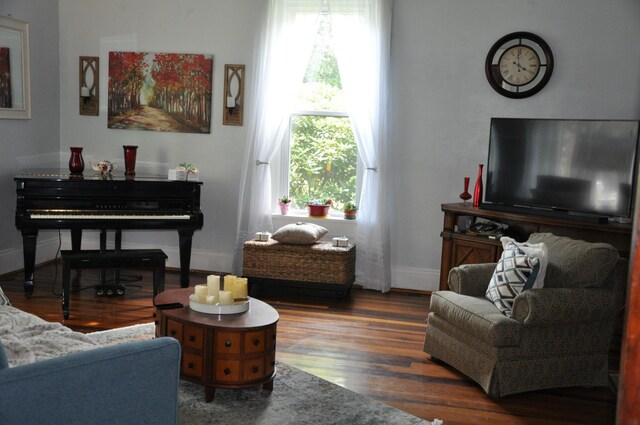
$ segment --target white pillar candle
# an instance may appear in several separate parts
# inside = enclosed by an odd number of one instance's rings
[[[207,295],[205,300],[206,304],[216,304],[217,300],[217,296],[213,295]]]
[[[234,108],[236,105],[235,101],[235,97],[231,96],[227,96],[226,105],[227,108]]]
[[[237,277],[234,275],[228,275],[224,276],[224,290],[227,291],[233,292],[235,281]]]
[[[223,290],[219,292],[219,301],[220,305],[231,305],[233,302],[233,297],[232,292]]]
[[[219,295],[220,287],[220,276],[216,275],[209,275],[207,278],[208,295],[217,297]]]
[[[198,296],[204,296],[208,295],[208,287],[205,285],[196,285],[195,288],[195,295]]]
[[[233,299],[246,299],[248,296],[248,282],[247,278],[236,278],[234,283],[233,292]]]

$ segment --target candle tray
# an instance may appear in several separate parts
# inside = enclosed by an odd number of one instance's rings
[[[248,298],[244,301],[235,301],[232,305],[209,304],[197,302],[192,300],[192,295],[190,295],[189,300],[189,305],[192,310],[203,313],[208,314],[234,314],[243,313],[249,310],[250,302],[250,298]]]

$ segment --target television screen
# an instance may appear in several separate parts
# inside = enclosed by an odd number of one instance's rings
[[[485,200],[491,207],[524,207],[545,210],[611,217],[631,217],[634,188],[639,127],[639,121],[492,118],[491,122],[489,152],[486,183]]]

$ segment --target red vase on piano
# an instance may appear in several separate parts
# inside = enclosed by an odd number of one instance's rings
[[[135,176],[135,167],[137,150],[138,146],[128,145],[124,145],[123,148],[124,152],[125,172],[125,176]]]
[[[83,147],[70,147],[71,155],[69,161],[69,169],[72,174],[81,174],[84,170],[85,164],[84,166],[84,161],[82,155]]]

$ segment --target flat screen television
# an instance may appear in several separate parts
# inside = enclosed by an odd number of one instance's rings
[[[572,215],[600,221],[632,218],[639,131],[639,121],[629,120],[571,120],[549,119],[493,118],[491,122],[485,196],[482,208],[523,211],[524,207],[532,213],[556,215]]]

